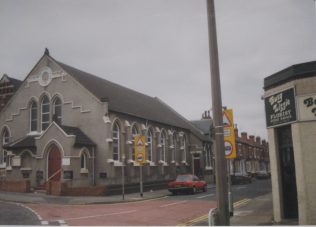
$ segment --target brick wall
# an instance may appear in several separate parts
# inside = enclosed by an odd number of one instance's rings
[[[13,181],[1,180],[0,183],[0,190],[2,191],[19,192],[30,192],[30,181],[28,180],[17,181]]]

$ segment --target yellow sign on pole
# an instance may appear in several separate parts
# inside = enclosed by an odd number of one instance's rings
[[[145,136],[135,136],[134,144],[135,154],[135,162],[138,162],[140,164],[144,164],[146,161],[146,151],[145,140]]]
[[[236,147],[234,130],[233,113],[232,109],[226,109],[223,111],[223,115],[224,133],[224,141],[225,157],[228,159],[236,158]]]

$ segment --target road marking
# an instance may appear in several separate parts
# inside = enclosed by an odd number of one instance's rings
[[[160,206],[161,208],[164,207],[175,205],[182,204],[182,203],[186,203],[188,201],[181,201],[179,202],[171,203]]]
[[[198,217],[190,220],[184,223],[179,224],[176,226],[192,226],[194,224],[204,221],[208,219],[208,214],[204,214],[204,215]],[[251,201],[251,199],[245,198],[247,199],[243,199],[234,203],[234,208],[236,208],[246,204],[247,203]]]
[[[25,205],[20,203],[15,203],[18,205],[26,209],[27,209],[37,216],[37,217],[39,221],[43,221],[43,219],[40,215],[40,213],[39,215],[36,211],[29,207]]]
[[[236,189],[244,189],[248,187],[245,186],[240,186],[236,187]]]
[[[210,194],[206,195],[197,197],[195,198],[199,199],[207,197],[214,196],[214,194]]]
[[[41,221],[41,224],[44,225],[48,225],[49,224],[48,221]]]
[[[246,204],[252,200],[248,198],[245,199],[241,200],[234,203],[234,208],[236,208]]]
[[[107,216],[117,215],[126,214],[133,213],[137,211],[138,210],[132,210],[128,211],[118,212],[105,214],[93,215],[89,216],[77,217],[69,218],[65,218],[64,221],[73,220],[86,219],[98,217]],[[59,221],[57,220],[50,220],[53,221]]]

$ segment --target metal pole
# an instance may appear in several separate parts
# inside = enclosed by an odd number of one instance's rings
[[[140,164],[140,196],[143,197],[143,187],[142,172],[142,164]]]
[[[229,208],[229,212],[230,216],[233,216],[233,211],[234,213],[233,206],[233,196],[231,188],[232,183],[231,178],[231,169],[232,159],[228,159],[227,162],[228,160],[228,194]]]
[[[215,13],[214,0],[207,0],[208,25],[209,39],[209,46],[211,69],[211,85],[213,118],[215,131],[216,174],[216,192],[217,196],[218,218],[218,225],[229,225],[228,193],[227,188],[227,171],[224,150],[223,120],[222,112],[221,89],[218,56],[218,52],[216,30],[216,24]]]

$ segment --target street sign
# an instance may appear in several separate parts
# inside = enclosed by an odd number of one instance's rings
[[[236,147],[234,129],[233,117],[233,113],[232,109],[226,109],[223,111],[223,115],[224,133],[224,143],[225,157],[228,159],[236,158]]]
[[[145,140],[145,136],[135,136],[134,144],[135,154],[135,162],[139,163],[140,164],[144,164],[146,161],[146,151]]]

